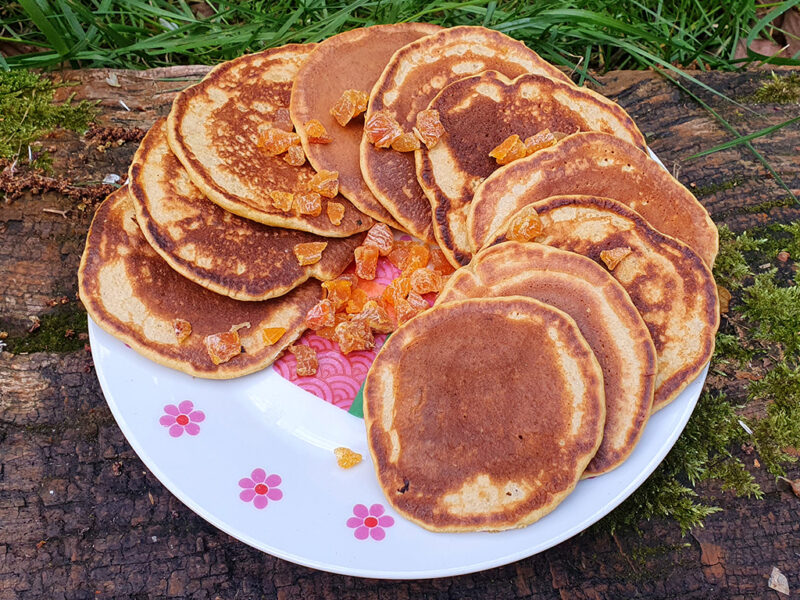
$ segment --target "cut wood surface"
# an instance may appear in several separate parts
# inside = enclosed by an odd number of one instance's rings
[[[147,470],[129,446],[105,404],[87,347],[72,352],[0,353],[0,600],[23,598],[263,598],[509,598],[786,598],[766,586],[773,566],[785,573],[793,594],[800,588],[800,499],[762,470],[753,469],[766,497],[762,500],[736,498],[712,485],[697,489],[704,501],[724,508],[684,538],[672,521],[643,522],[640,533],[621,532],[614,537],[596,527],[532,558],[479,573],[439,580],[398,582],[352,578],[312,570],[263,554],[215,529],[180,503]],[[124,178],[140,135],[159,117],[165,115],[176,92],[205,74],[207,67],[178,67],[140,72],[98,70],[62,72],[55,79],[76,84],[60,89],[60,95],[99,101],[100,117],[88,136],[59,132],[42,141],[53,157],[53,173],[33,181],[33,189],[21,189],[19,174],[6,169],[0,176],[7,198],[0,206],[0,329],[18,337],[53,311],[78,311],[76,272],[86,231],[98,201],[115,186],[101,183],[108,174]],[[734,231],[800,219],[800,208],[743,145],[689,162],[688,156],[731,139],[731,134],[689,96],[652,72],[613,72],[600,77],[599,91],[618,101],[636,120],[656,155],[696,194],[718,224],[727,223]],[[694,73],[699,79],[744,104],[743,108],[692,88],[744,135],[796,116],[799,105],[750,104],[748,100],[769,74],[752,72],[740,74]],[[796,195],[800,195],[800,128],[795,124],[753,142]],[[789,478],[800,478],[800,468],[791,465]]]

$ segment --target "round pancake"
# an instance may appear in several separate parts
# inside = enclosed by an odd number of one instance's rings
[[[274,207],[270,195],[272,191],[298,192],[306,190],[308,182],[317,172],[307,163],[300,167],[291,166],[280,156],[269,156],[259,145],[261,138],[272,126],[281,124],[279,109],[284,109],[287,120],[293,77],[313,49],[313,45],[289,45],[246,56],[216,66],[202,81],[177,95],[168,118],[167,133],[170,147],[186,169],[195,185],[211,200],[230,212],[265,224],[307,231],[328,237],[346,237],[369,228],[373,221],[340,195],[332,199],[323,198],[322,212],[319,216],[300,215],[295,206],[288,213]],[[339,226],[332,224],[326,212],[327,201],[345,205],[345,214]]]
[[[352,262],[354,250],[364,238],[363,233],[344,238],[323,238],[311,233],[267,226],[229,213],[207,199],[191,181],[182,165],[170,150],[166,140],[165,123],[161,119],[147,133],[135,155],[129,173],[129,191],[141,230],[151,245],[172,268],[191,280],[213,291],[240,300],[256,301],[280,296],[301,284],[311,277],[322,280],[334,279]],[[292,250],[297,243],[328,242],[321,260],[313,265],[300,266]]]
[[[388,111],[400,124],[404,131],[410,132],[415,125],[417,112],[424,110],[438,92],[451,82],[487,70],[496,70],[509,77],[515,77],[524,73],[536,73],[569,82],[567,77],[520,42],[498,32],[480,27],[461,26],[444,30],[410,43],[396,52],[372,89],[366,119],[373,113],[380,110]],[[373,194],[407,231],[422,240],[436,243],[432,230],[430,203],[417,181],[413,154],[375,148],[363,138],[361,143],[360,156],[362,175]]]
[[[438,305],[405,323],[387,340],[367,376],[364,393],[364,411],[368,442],[380,484],[389,503],[404,517],[433,531],[503,530],[528,525],[551,511],[572,490],[600,444],[605,414],[602,373],[595,357],[570,316],[535,299],[516,297],[469,299]]]
[[[417,178],[431,204],[435,238],[450,262],[456,267],[468,263],[472,254],[467,234],[466,220],[476,187],[499,167],[489,153],[511,135],[516,134],[523,140],[546,129],[552,132],[601,131],[628,141],[645,151],[645,139],[629,115],[617,104],[592,91],[539,75],[523,74],[512,81],[496,71],[487,71],[481,74],[459,80],[445,87],[429,104],[428,109],[437,110],[446,133],[432,149],[422,148],[415,153]]]
[[[567,194],[582,194],[612,198],[629,206],[643,216],[656,229],[687,244],[701,256],[708,266],[712,266],[718,250],[718,231],[707,212],[691,193],[655,161],[627,142],[603,133],[578,133],[563,139],[554,146],[500,168],[487,178],[477,189],[469,210],[467,228],[472,251],[480,250],[509,216],[524,206],[551,196]]]
[[[281,298],[259,302],[242,302],[212,292],[188,280],[169,267],[147,242],[139,229],[127,188],[123,187],[108,197],[97,210],[90,229],[78,274],[80,297],[90,316],[102,328],[151,360],[194,376],[215,379],[227,379],[252,373],[268,366],[305,331],[305,314],[322,296],[318,282],[308,282]],[[251,325],[238,330],[244,351],[227,362],[214,366],[202,342],[207,335],[226,332],[243,322]],[[192,332],[184,342],[178,343],[173,324],[174,319],[189,321]],[[266,345],[263,338],[263,328],[283,328],[287,331],[274,345]]]
[[[534,243],[505,242],[479,252],[465,268],[458,269],[449,279],[437,299],[437,304],[468,298],[510,296],[530,297],[560,309],[572,317],[597,358],[602,369],[606,404],[606,418],[602,443],[583,476],[595,476],[611,471],[626,459],[638,441],[647,422],[652,406],[656,367],[655,348],[645,323],[622,286],[601,267],[589,259],[574,253]]]
[[[292,88],[290,108],[291,117],[300,136],[308,160],[315,169],[339,172],[339,191],[363,212],[398,229],[403,228],[373,196],[362,177],[359,162],[359,148],[363,131],[363,117],[356,117],[343,128],[329,112],[346,90],[353,89],[369,93],[386,65],[396,50],[419,38],[441,30],[439,26],[422,23],[402,23],[394,25],[380,25],[352,30],[335,35],[318,44],[296,74]],[[330,144],[309,144],[302,125],[311,119],[319,119],[333,140]]]
[[[630,248],[631,252],[610,273],[626,291],[647,325],[654,343],[657,355],[657,367],[653,407],[654,412],[669,404],[701,371],[712,355],[719,316],[717,289],[711,271],[705,263],[689,246],[654,229],[639,214],[622,204],[611,199],[586,196],[556,196],[533,204],[543,224],[543,232],[535,241],[583,255],[605,266],[599,253],[619,248]],[[506,241],[503,233],[495,241]]]

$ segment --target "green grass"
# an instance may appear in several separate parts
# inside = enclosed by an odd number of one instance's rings
[[[316,42],[353,27],[408,21],[426,21],[447,26],[467,24],[489,26],[523,41],[550,61],[576,70],[582,80],[590,68],[596,70],[649,67],[657,64],[664,68],[731,69],[762,57],[754,54],[736,61],[734,55],[737,43],[743,39],[769,38],[773,33],[769,24],[772,18],[799,4],[800,0],[770,3],[770,19],[757,19],[753,0],[615,0],[470,1],[424,0],[361,0],[354,2],[239,0],[205,0],[206,16],[197,16],[183,0],[17,0],[0,9],[0,40],[33,46],[32,51],[0,59],[0,67],[52,68],[57,66],[138,68],[197,63],[216,63],[249,52],[293,42]]]

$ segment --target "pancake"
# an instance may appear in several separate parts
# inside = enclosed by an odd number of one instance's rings
[[[498,168],[497,161],[488,154],[510,136],[517,134],[522,140],[548,129],[552,132],[601,131],[615,136],[646,150],[645,139],[630,117],[621,107],[593,91],[538,75],[524,73],[512,81],[494,70],[454,82],[444,88],[427,106],[438,112],[446,133],[432,149],[422,148],[415,153],[417,178],[431,204],[435,238],[450,262],[456,267],[468,263],[472,254],[467,234],[466,220],[476,187]]]
[[[170,147],[186,169],[193,183],[211,200],[230,212],[265,224],[307,231],[328,237],[346,237],[369,228],[373,220],[359,211],[340,194],[331,199],[324,198],[321,214],[314,216],[299,214],[296,205],[288,213],[274,207],[270,195],[272,191],[296,192],[305,191],[316,171],[307,163],[299,167],[289,165],[281,156],[270,156],[259,145],[266,131],[273,127],[287,127],[292,80],[301,65],[313,50],[313,45],[289,45],[254,54],[247,55],[217,66],[199,83],[178,94],[169,113],[167,132]],[[327,216],[327,202],[337,202],[344,205],[345,211],[341,223],[335,226]]]
[[[640,214],[656,229],[687,244],[698,253],[709,266],[713,266],[718,249],[718,231],[707,212],[691,193],[656,162],[627,142],[602,133],[578,133],[563,139],[556,145],[500,168],[487,178],[476,190],[467,220],[468,233],[472,251],[480,249],[509,216],[527,204],[561,194],[582,194],[612,198],[629,206]]]
[[[535,241],[583,255],[605,266],[600,252],[629,247],[631,251],[610,273],[626,291],[647,325],[656,348],[657,364],[653,408],[654,412],[669,404],[701,371],[713,354],[715,335],[719,322],[719,310],[717,290],[711,271],[705,263],[689,246],[654,229],[636,212],[614,200],[587,196],[557,196],[533,204],[543,224],[543,232]],[[505,241],[505,234],[500,234],[495,241]]]
[[[524,73],[536,73],[569,82],[567,77],[520,42],[498,32],[480,27],[463,26],[446,29],[408,44],[396,52],[371,91],[366,118],[378,110],[388,111],[400,124],[404,131],[410,132],[415,125],[417,112],[424,110],[438,92],[451,82],[487,70],[496,70],[509,77],[515,77]],[[362,174],[369,188],[378,200],[408,232],[422,240],[436,243],[431,226],[431,212],[430,203],[417,182],[413,154],[375,148],[363,138],[361,143],[360,156]]]
[[[135,208],[137,220],[146,239],[171,267],[194,282],[213,291],[240,300],[256,301],[280,296],[301,284],[311,277],[322,280],[334,279],[352,262],[354,250],[364,238],[364,234],[356,234],[347,238],[323,238],[311,233],[267,226],[229,213],[207,199],[189,179],[185,169],[170,150],[166,140],[165,123],[162,119],[147,133],[135,155],[129,173],[129,192]],[[292,250],[296,244],[327,241],[321,260],[313,265],[300,266]]]
[[[519,296],[530,297],[560,309],[573,318],[595,355],[602,369],[606,404],[606,418],[602,443],[584,473],[584,477],[603,474],[620,465],[628,456],[638,441],[647,422],[652,405],[656,367],[655,348],[645,323],[621,285],[601,267],[589,259],[574,253],[534,243],[505,242],[479,252],[470,264],[454,273],[437,298],[437,304],[475,297]]]
[[[602,373],[595,357],[572,319],[561,311],[532,299],[516,297],[471,299],[438,305],[407,322],[388,339],[367,375],[364,393],[364,413],[368,442],[380,484],[389,503],[404,517],[432,531],[504,530],[529,525],[555,508],[572,490],[600,444],[605,414]]]
[[[215,379],[228,379],[257,371],[271,364],[305,329],[305,314],[322,296],[318,282],[308,282],[281,298],[259,302],[241,302],[212,292],[188,280],[169,267],[147,242],[139,229],[127,188],[123,187],[108,197],[97,210],[88,235],[78,274],[80,297],[90,316],[102,328],[151,360],[194,376]],[[219,365],[214,365],[204,347],[205,336],[226,332],[243,322],[251,325],[238,330],[244,352]],[[179,344],[173,323],[176,318],[188,321],[192,332],[185,341]],[[263,336],[264,328],[285,328],[285,334],[274,345],[266,345]]]
[[[295,76],[292,88],[290,109],[291,117],[300,136],[308,160],[316,170],[338,171],[339,175],[339,191],[363,212],[398,229],[403,228],[373,196],[362,177],[359,162],[359,148],[363,131],[363,117],[356,117],[343,128],[329,112],[346,90],[353,89],[369,93],[386,65],[396,50],[419,38],[441,30],[439,26],[422,23],[402,23],[394,25],[379,25],[351,30],[331,37],[316,46]],[[330,144],[309,144],[302,125],[311,119],[319,119],[333,140]]]

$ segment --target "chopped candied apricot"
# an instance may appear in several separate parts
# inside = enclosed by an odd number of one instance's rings
[[[292,166],[298,167],[305,164],[306,158],[303,148],[299,145],[294,145],[289,147],[286,153],[283,158],[285,162]]]
[[[437,110],[429,109],[418,112],[416,119],[416,125],[413,129],[415,136],[429,149],[434,147],[438,142],[441,136],[445,134],[445,130],[440,120],[440,116]]]
[[[182,343],[191,335],[192,329],[190,322],[179,318],[173,319],[173,329],[178,342],[178,343]]]
[[[353,285],[351,281],[344,279],[334,279],[334,280],[323,282],[322,287],[326,292],[326,299],[332,302],[332,303],[336,311],[344,306],[349,299],[351,295]]]
[[[299,143],[299,136],[295,133],[272,127],[266,131],[259,141],[258,146],[263,149],[270,156],[276,156],[285,152],[292,146]]]
[[[386,310],[375,300],[369,300],[364,305],[361,311],[357,314],[353,316],[353,320],[362,320],[366,322],[371,329],[379,333],[388,333],[395,330],[396,326],[389,316]]]
[[[558,140],[554,134],[547,128],[525,139],[524,144],[526,148],[526,154],[530,155],[539,150],[555,145]]]
[[[327,246],[327,242],[311,242],[307,243],[296,244],[293,249],[295,255],[300,265],[304,266],[317,263],[321,260],[323,252]]]
[[[274,207],[284,212],[290,211],[294,200],[294,194],[288,192],[275,190],[270,192],[270,196]]]
[[[430,263],[434,270],[442,275],[448,275],[456,270],[449,261],[439,247],[430,247]]]
[[[413,291],[411,291],[406,300],[399,300],[395,307],[399,323],[402,324],[421,312],[429,308],[429,304],[420,295]]]
[[[242,349],[240,337],[237,331],[230,331],[209,335],[204,338],[204,345],[209,356],[214,364],[217,365],[228,361],[241,353]]]
[[[355,249],[356,275],[362,279],[371,280],[375,278],[379,252],[377,248],[371,247],[360,246]]]
[[[625,246],[627,247],[618,247],[608,250],[604,250],[600,252],[600,257],[609,270],[614,270],[622,260],[632,253],[632,248]]]
[[[507,229],[506,238],[511,241],[526,242],[531,240],[540,235],[543,230],[543,225],[535,209],[530,204],[519,211],[511,220]]]
[[[354,116],[356,116],[366,111],[368,106],[369,96],[367,92],[359,90],[352,90],[352,89],[345,92],[351,94],[351,96],[355,102],[356,112]]]
[[[355,320],[344,321],[336,325],[334,340],[339,344],[340,350],[344,355],[354,351],[367,350],[374,347],[374,339],[372,331],[368,323],[364,320]]]
[[[309,346],[298,344],[289,347],[289,351],[294,355],[297,361],[296,368],[296,372],[297,376],[310,376],[316,374],[318,367],[318,360],[316,351]]]
[[[266,345],[272,345],[276,343],[286,332],[285,328],[276,327],[274,328],[266,328],[262,329],[262,336],[263,340]]]
[[[415,243],[414,242],[409,248],[409,253],[408,258],[402,270],[405,272],[408,271],[413,271],[419,268],[425,267],[428,264],[430,256],[430,252],[426,246]]]
[[[312,119],[305,123],[304,128],[309,143],[322,144],[330,143],[332,139],[328,134],[323,124],[318,119]]]
[[[340,225],[344,216],[345,212],[345,208],[344,204],[338,202],[328,201],[326,207],[326,212],[331,224],[336,225]]]
[[[411,152],[420,149],[421,145],[419,139],[412,133],[404,133],[391,143],[391,147],[393,150],[401,152]]]
[[[338,193],[339,186],[338,171],[319,170],[312,178],[308,184],[309,189],[327,198],[334,198]]]
[[[372,247],[376,248],[381,256],[387,256],[392,250],[394,243],[394,237],[390,228],[385,223],[377,223],[370,228],[362,245],[368,247]]]
[[[352,119],[365,111],[367,107],[368,99],[368,95],[362,91],[352,89],[344,90],[342,95],[336,103],[330,110],[330,113],[342,127],[346,126]]]
[[[435,292],[440,292],[442,285],[442,277],[438,272],[425,268],[419,268],[412,272],[410,277],[411,289],[418,294],[423,294]]]
[[[397,120],[386,111],[376,111],[367,119],[364,129],[367,141],[378,148],[389,148],[393,142],[403,134],[403,130]]]
[[[408,241],[399,240],[394,242],[393,247],[388,256],[388,259],[394,266],[403,271],[408,259],[410,252],[410,247],[415,243]]]
[[[304,192],[299,192],[294,195],[294,204],[300,214],[304,215],[317,216],[321,214],[322,208],[322,203],[320,194],[313,191],[308,191]]]
[[[362,455],[346,447],[338,447],[333,450],[336,457],[338,466],[344,469],[348,469],[354,467],[362,461]]]
[[[348,314],[355,314],[361,312],[364,306],[369,299],[369,297],[363,289],[360,288],[356,288],[352,290],[350,297],[347,302],[345,309]]]
[[[519,135],[515,134],[505,139],[502,143],[489,152],[489,156],[496,159],[497,165],[504,165],[526,156],[527,152],[525,144],[520,139]]]
[[[279,108],[275,113],[272,122],[272,127],[283,130],[288,132],[292,132],[294,128],[288,108]]]
[[[392,306],[396,306],[398,299],[405,299],[411,290],[411,283],[409,277],[401,276],[392,281],[383,291],[381,298],[388,304]]]
[[[331,326],[335,324],[335,305],[330,299],[322,299],[307,312],[305,319],[305,324],[309,329],[316,330],[327,326]]]
[[[334,324],[329,326],[323,327],[315,331],[315,334],[326,339],[330,341],[335,341],[335,329],[338,324],[345,321],[349,320],[347,314],[343,313],[336,313],[334,319]]]
[[[407,300],[412,307],[421,311],[426,310],[430,307],[429,303],[420,295],[412,290],[407,296]]]

